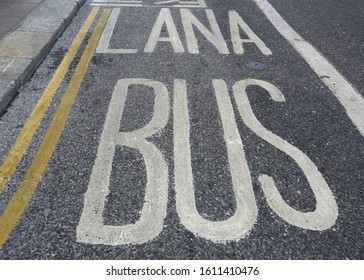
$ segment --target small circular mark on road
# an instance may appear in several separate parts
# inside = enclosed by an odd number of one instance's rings
[[[263,70],[267,67],[264,63],[255,61],[248,61],[247,63],[246,61],[246,66],[252,69],[257,70]]]

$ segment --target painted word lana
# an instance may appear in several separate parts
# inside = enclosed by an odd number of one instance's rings
[[[192,54],[199,54],[199,49],[198,42],[194,30],[198,30],[217,50],[221,54],[230,54],[229,50],[216,19],[213,11],[206,8],[206,16],[209,22],[211,31],[188,9],[180,9],[181,14],[182,24],[185,35],[188,52]],[[170,10],[167,8],[162,8],[153,26],[144,49],[144,53],[153,53],[158,43],[166,43],[171,45],[175,53],[184,53],[185,49],[182,43],[181,37],[178,32]],[[244,21],[236,11],[229,11],[229,22],[232,46],[235,54],[243,54],[244,50],[243,45],[248,43],[253,44],[265,55],[272,55],[271,51],[265,44],[252,30]],[[110,49],[109,44],[117,21],[120,14],[120,8],[115,8],[112,12],[96,49],[96,53],[133,54],[138,53],[139,49]],[[169,37],[162,37],[162,30],[165,25]],[[240,30],[246,34],[246,38],[240,38]]]
[[[120,79],[115,87],[110,103],[88,189],[85,195],[84,207],[77,230],[77,238],[79,242],[112,245],[144,243],[158,236],[162,230],[167,207],[168,191],[168,166],[160,150],[146,139],[162,130],[168,122],[170,108],[168,91],[165,85],[159,82],[146,79]],[[222,122],[236,204],[236,210],[233,216],[223,221],[211,221],[204,218],[198,213],[195,202],[191,160],[189,119],[186,80],[174,80],[174,101],[173,108],[176,208],[182,224],[194,234],[215,242],[224,242],[241,239],[250,231],[257,219],[258,212],[255,200],[250,173],[246,159],[243,144],[239,134],[227,86],[223,80],[216,79],[212,81]],[[280,90],[270,83],[261,80],[247,79],[236,82],[232,89],[241,119],[254,133],[292,158],[303,171],[316,199],[316,209],[311,212],[301,212],[294,209],[285,202],[276,187],[273,179],[264,173],[258,177],[269,207],[285,221],[297,227],[314,230],[325,230],[334,225],[338,215],[337,205],[332,193],[323,177],[311,160],[301,151],[286,141],[264,128],[255,116],[246,93],[246,87],[253,85],[264,88],[275,102],[285,102],[284,97]],[[145,162],[147,177],[144,202],[140,218],[136,223],[120,226],[104,225],[102,215],[108,190],[114,154],[116,146],[127,146],[138,150],[143,156]],[[119,127],[124,109],[128,88],[132,85],[140,85],[152,88],[155,95],[153,117],[147,125],[137,130],[129,132],[119,132]]]

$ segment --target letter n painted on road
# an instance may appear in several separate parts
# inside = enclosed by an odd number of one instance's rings
[[[94,166],[92,172],[88,189],[85,195],[84,207],[77,230],[77,240],[84,243],[114,245],[137,243],[144,243],[159,235],[162,230],[167,206],[168,180],[168,168],[164,156],[154,145],[145,139],[163,129],[168,120],[169,112],[169,101],[167,88],[162,83],[146,79],[121,79],[116,85],[111,99]],[[142,155],[146,164],[147,180],[144,202],[140,219],[134,224],[120,226],[104,225],[103,220],[103,213],[106,197],[109,191],[109,183],[116,146],[127,146],[138,150]],[[148,124],[140,129],[129,132],[119,132],[119,128],[129,87],[136,84],[151,87],[155,94],[153,118]]]

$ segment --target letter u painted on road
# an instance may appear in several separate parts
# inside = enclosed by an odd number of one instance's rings
[[[223,126],[225,140],[227,147],[228,157],[237,207],[234,215],[227,220],[217,222],[208,220],[200,216],[196,208],[193,182],[193,178],[191,162],[189,122],[186,83],[182,80],[175,80],[175,88],[173,113],[174,125],[174,153],[175,175],[176,197],[176,208],[182,223],[188,229],[197,235],[216,242],[224,242],[230,240],[237,240],[246,235],[253,225],[257,217],[257,207],[255,201],[250,174],[246,160],[242,142],[236,124],[232,106],[228,94],[226,84],[221,80],[214,80],[213,85],[215,89],[218,106]]]
[[[85,195],[84,207],[77,230],[77,241],[85,243],[115,245],[144,243],[158,236],[162,231],[167,209],[168,191],[168,166],[160,150],[145,139],[163,130],[168,121],[170,108],[167,86],[159,82],[145,79],[122,79],[116,85],[110,103],[88,189]],[[189,119],[186,81],[175,79],[174,85],[173,121],[174,131],[174,170],[177,212],[183,225],[197,236],[216,242],[225,242],[241,239],[249,233],[257,219],[258,211],[253,190],[251,176],[245,156],[244,147],[237,126],[226,83],[222,80],[212,80],[223,128],[234,193],[237,207],[233,216],[223,221],[209,221],[200,216],[196,208],[191,160]],[[281,138],[264,128],[256,118],[251,108],[245,89],[251,85],[259,86],[268,91],[272,99],[278,102],[284,102],[284,96],[276,87],[269,83],[261,80],[246,79],[238,82],[232,87],[239,113],[244,123],[257,135],[292,158],[303,171],[316,199],[316,211],[305,213],[296,210],[287,205],[278,191],[272,178],[264,174],[258,177],[268,203],[272,210],[285,221],[297,227],[314,230],[324,230],[333,226],[338,216],[338,211],[335,199],[322,175],[310,159],[301,151]],[[142,154],[146,165],[147,181],[144,202],[140,218],[136,223],[122,226],[103,225],[103,212],[108,192],[114,154],[117,146],[127,146],[137,150]],[[153,119],[145,126],[132,132],[118,132],[124,108],[129,86],[136,84],[152,88],[155,93]]]

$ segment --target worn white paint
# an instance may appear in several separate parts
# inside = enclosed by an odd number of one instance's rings
[[[116,85],[107,115],[95,163],[85,197],[84,209],[77,230],[78,241],[87,243],[115,245],[146,242],[159,235],[163,226],[163,221],[166,214],[168,186],[168,168],[162,153],[152,144],[145,139],[160,131],[167,123],[169,112],[169,102],[167,88],[161,83],[145,79],[122,79]],[[173,122],[174,126],[174,168],[176,199],[176,209],[183,225],[194,234],[215,242],[225,242],[231,240],[238,240],[247,235],[256,221],[258,212],[243,144],[238,131],[226,83],[222,80],[213,80],[213,85],[222,122],[234,192],[237,207],[233,216],[223,221],[214,222],[203,218],[197,211],[194,193],[193,171],[191,165],[190,130],[186,80],[175,79],[174,84]],[[307,155],[283,139],[266,129],[256,118],[246,94],[246,88],[251,85],[260,86],[268,91],[272,99],[278,102],[284,102],[284,96],[274,85],[260,80],[248,79],[237,82],[232,89],[241,118],[253,132],[294,160],[302,170],[315,196],[316,206],[314,211],[305,213],[295,210],[285,202],[275,185],[274,179],[266,174],[261,174],[259,178],[266,200],[273,211],[284,220],[297,227],[314,230],[324,230],[333,226],[338,216],[338,208],[334,197],[323,176]],[[108,190],[114,153],[116,146],[127,146],[138,150],[144,157],[147,173],[147,181],[145,199],[140,219],[134,224],[119,226],[104,225],[102,215]],[[317,50],[292,29],[266,0],[254,0],[281,35],[297,50],[319,77],[327,77],[322,80],[336,96],[359,131],[364,137],[364,99]],[[141,129],[130,132],[118,132],[129,84],[137,84],[152,87],[156,97],[153,117],[150,123]],[[228,47],[212,10],[205,9],[209,27],[204,26],[189,9],[180,9],[181,17],[188,52],[192,54],[200,53],[195,31],[199,32],[222,54],[229,54]],[[150,33],[143,52],[154,53],[157,44],[164,42],[171,44],[175,53],[183,53],[185,50],[169,9],[165,8],[160,11]],[[254,44],[262,54],[271,56],[272,52],[244,21],[236,11],[229,11],[229,21],[232,46],[235,54],[243,55],[246,44]],[[110,41],[121,10],[116,7],[112,12],[96,50],[98,53],[137,54],[139,49],[109,49]],[[204,1],[178,1],[180,7],[205,5]],[[122,5],[142,5],[142,1],[115,1]],[[154,5],[173,4],[177,1],[168,0],[153,3]],[[161,29],[165,24],[169,37],[161,37]],[[109,4],[114,1],[95,0],[94,4]],[[241,38],[239,33],[240,29],[245,32],[247,38]]]
[[[182,24],[184,30],[185,36],[180,36],[177,28],[169,8],[162,8],[159,13],[157,18],[149,34],[148,40],[144,48],[144,53],[152,53],[156,51],[156,46],[159,42],[170,43],[175,53],[184,53],[185,51],[181,38],[185,38],[188,52],[192,54],[199,54],[200,52],[198,41],[195,32],[196,29],[217,49],[220,54],[230,54],[229,49],[214,15],[213,11],[209,9],[205,10],[210,27],[204,26],[198,18],[188,9],[180,9]],[[236,11],[230,11],[228,17],[230,28],[232,46],[235,53],[241,55],[244,53],[244,44],[253,44],[265,55],[272,55],[271,51],[266,45],[252,30],[243,20]],[[139,49],[109,49],[110,41],[113,35],[116,24],[120,15],[120,8],[114,8],[109,18],[96,49],[96,53],[127,54],[137,54]],[[164,25],[168,32],[168,37],[161,37],[161,32]],[[248,38],[240,38],[239,29],[243,30]]]
[[[190,53],[195,54],[199,53],[199,49],[197,39],[194,33],[194,27],[198,29],[205,37],[206,39],[214,45],[221,54],[229,54],[229,50],[223,37],[218,24],[214,15],[213,11],[209,9],[206,9],[206,14],[210,24],[212,32],[208,29],[194,16],[190,10],[186,9],[181,9],[182,22],[186,38],[187,44],[188,49]]]
[[[257,207],[255,201],[249,169],[245,157],[243,146],[238,132],[232,107],[225,82],[221,80],[214,80],[213,84],[216,92],[216,96],[224,131],[224,137],[227,144],[227,149],[228,157],[236,203],[236,210],[233,216],[223,221],[214,222],[201,217],[196,207],[192,168],[191,164],[190,137],[190,129],[187,96],[187,88],[185,80],[174,80],[174,102],[173,109],[174,131],[174,154],[175,176],[176,208],[181,221],[185,227],[196,235],[210,240],[216,242],[225,242],[231,240],[238,240],[247,234],[255,222],[257,217]]]
[[[151,32],[147,43],[145,47],[144,52],[149,53],[153,52],[158,42],[170,42],[173,47],[175,53],[183,53],[184,49],[171,15],[170,9],[163,8],[160,12]],[[164,25],[165,25],[169,34],[169,37],[160,37],[161,32]]]
[[[270,96],[274,101],[281,102],[285,101],[284,97],[280,90],[270,83],[261,80],[249,79],[237,82],[233,87],[233,91],[239,112],[245,124],[257,135],[293,159],[302,170],[314,194],[316,201],[316,207],[315,211],[306,213],[298,211],[289,206],[284,200],[276,187],[273,179],[269,176],[265,174],[259,176],[259,180],[269,205],[276,214],[289,223],[295,226],[307,229],[316,230],[324,230],[329,228],[334,225],[338,215],[338,208],[334,197],[322,175],[312,161],[301,151],[283,139],[264,128],[255,116],[246,93],[246,87],[254,85],[263,88],[269,92]]]
[[[152,4],[156,5],[160,5],[173,3],[180,2],[179,0],[167,0],[163,1],[159,1]]]
[[[121,79],[116,86],[110,103],[95,163],[92,172],[89,185],[85,196],[84,207],[77,230],[78,242],[114,245],[146,242],[159,235],[162,230],[164,218],[166,214],[168,190],[168,169],[165,159],[159,149],[145,139],[161,131],[167,123],[169,114],[169,101],[167,88],[164,84],[146,79]],[[176,199],[176,209],[182,224],[196,235],[218,243],[241,239],[248,234],[256,221],[258,213],[249,170],[242,141],[238,130],[226,83],[222,80],[213,80],[213,86],[222,123],[232,181],[232,187],[235,195],[236,209],[233,216],[223,221],[211,221],[204,218],[198,213],[196,206],[192,167],[191,163],[190,130],[186,80],[175,79],[174,85],[173,121],[174,133],[174,168]],[[283,139],[264,128],[255,116],[246,93],[246,88],[253,85],[261,87],[268,91],[272,99],[278,102],[284,102],[284,96],[275,86],[262,80],[247,79],[237,82],[233,87],[233,92],[240,115],[245,124],[257,135],[293,159],[303,171],[314,194],[316,202],[316,210],[306,213],[295,210],[284,201],[271,177],[265,174],[258,176],[268,203],[272,210],[285,221],[297,227],[314,230],[324,230],[333,226],[338,216],[338,210],[335,199],[321,173],[310,159],[301,151]],[[127,146],[138,150],[144,157],[147,174],[147,181],[145,197],[140,219],[134,224],[119,226],[104,225],[102,217],[105,201],[107,197],[114,153],[116,146]],[[133,84],[147,86],[153,88],[155,95],[154,110],[152,120],[143,128],[129,132],[118,132],[129,86]]]
[[[196,0],[192,1],[179,1],[179,4],[173,5],[173,7],[178,8],[205,8],[207,7],[205,1],[206,0]]]
[[[111,13],[107,23],[101,36],[98,44],[96,49],[96,53],[102,53],[123,54],[133,54],[138,52],[138,50],[136,49],[109,49],[109,47],[110,41],[114,31],[116,23],[120,14],[120,8],[114,8]]]
[[[163,222],[166,214],[168,191],[168,168],[163,154],[151,143],[145,139],[160,131],[167,124],[169,113],[169,101],[167,88],[162,83],[145,79],[122,79],[116,84],[110,103],[95,162],[87,191],[85,195],[83,212],[77,230],[77,240],[84,243],[114,245],[137,243],[144,243],[159,235],[163,227]],[[147,177],[144,202],[140,218],[135,224],[120,226],[103,225],[103,213],[105,201],[109,191],[109,182],[112,169],[113,158],[116,146],[127,146],[137,150],[142,154],[145,162]],[[148,124],[140,129],[129,132],[118,132],[129,86],[137,84],[153,88],[155,95],[153,119]]]
[[[158,8],[163,7],[186,8],[205,8],[206,4],[204,0],[181,1],[179,0],[171,0],[157,1],[153,3],[148,4],[141,0],[91,0],[93,1],[89,4],[93,6],[112,7],[156,7]],[[173,4],[174,5],[169,5],[169,4]]]
[[[236,11],[229,11],[229,20],[231,35],[231,39],[233,44],[234,52],[237,54],[244,54],[244,49],[243,47],[244,43],[252,43],[256,45],[261,52],[265,55],[271,55],[272,53],[270,49],[266,45],[252,30],[244,21]],[[244,31],[248,38],[241,39],[239,32],[239,27]]]
[[[143,1],[141,0],[92,0],[91,4],[89,5],[95,6],[110,7],[108,6],[117,7],[121,7],[125,6],[132,7],[142,7],[143,5]]]

